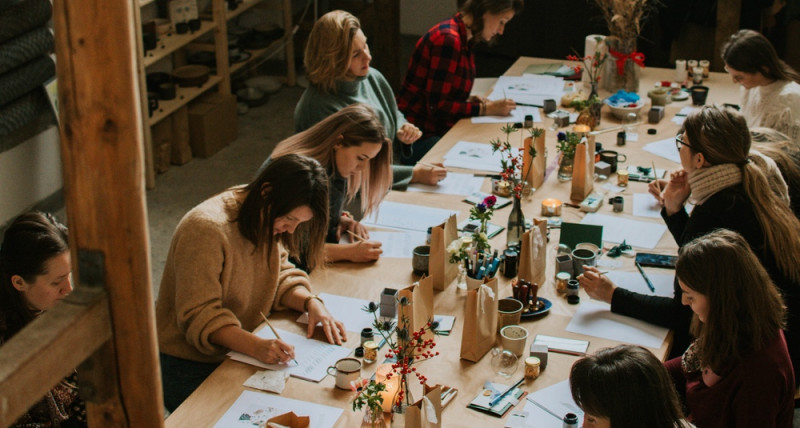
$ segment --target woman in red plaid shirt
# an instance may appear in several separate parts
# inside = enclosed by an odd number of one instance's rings
[[[397,104],[408,120],[423,131],[423,138],[441,137],[461,118],[483,115],[507,116],[515,107],[513,100],[507,99],[491,101],[479,96],[469,96],[475,77],[475,65],[472,47],[475,43],[482,41],[491,43],[498,36],[503,34],[505,24],[523,9],[523,0],[467,0],[455,15],[431,28],[418,42],[410,60],[406,78],[397,97]]]

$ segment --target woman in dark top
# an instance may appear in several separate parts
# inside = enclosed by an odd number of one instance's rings
[[[792,366],[782,332],[785,309],[777,289],[741,234],[726,230],[718,230],[690,242],[681,248],[676,268],[682,302],[693,310],[692,332],[696,339],[681,357],[667,361],[665,365],[685,399],[689,420],[701,428],[757,427],[762,428],[788,428],[792,426],[794,399],[794,379]]]
[[[720,228],[732,230],[742,235],[749,244],[782,294],[788,309],[786,336],[793,363],[800,363],[800,271],[797,259],[800,255],[800,240],[797,235],[800,225],[787,203],[771,191],[765,174],[755,163],[747,161],[751,143],[750,134],[743,117],[733,110],[707,106],[689,115],[684,124],[684,130],[675,138],[683,169],[672,173],[669,182],[651,183],[650,190],[663,205],[661,214],[676,242],[681,247],[691,240]],[[580,283],[592,298],[611,303],[611,311],[673,329],[674,337],[671,356],[680,355],[692,341],[688,330],[692,311],[681,305],[680,290],[676,281],[674,298],[670,298],[639,294],[615,286],[608,278],[592,268],[586,268]],[[684,206],[687,200],[695,204],[690,216]]]
[[[72,292],[70,251],[68,246],[67,229],[51,215],[38,212],[29,212],[21,215],[15,219],[5,232],[0,252],[0,317],[0,346],[9,340],[40,314],[52,307]],[[11,426],[23,428],[70,427],[86,427],[84,403],[78,396],[77,378],[74,373],[62,380]]]

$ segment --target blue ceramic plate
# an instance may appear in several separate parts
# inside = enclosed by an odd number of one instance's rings
[[[552,302],[545,298],[538,297],[537,307],[535,308],[529,307],[527,311],[523,311],[521,314],[521,318],[525,319],[526,318],[536,317],[546,313],[550,310],[552,306]],[[511,296],[508,297],[511,298]]]

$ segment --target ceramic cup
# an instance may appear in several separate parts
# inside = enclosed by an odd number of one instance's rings
[[[628,157],[624,154],[615,151],[609,150],[604,150],[599,153],[600,161],[605,162],[611,166],[611,173],[616,173],[618,168],[618,163],[626,162]]]
[[[429,265],[430,245],[423,245],[414,248],[412,256],[412,266],[414,273],[420,275],[425,274],[427,275],[429,271]]]
[[[656,88],[648,91],[648,96],[652,101],[652,106],[662,106],[666,105],[669,101],[670,97],[670,93],[668,88]]]
[[[690,91],[693,105],[700,106],[705,105],[706,100],[708,95],[709,90],[708,86],[696,85],[690,88]]]
[[[526,344],[528,335],[528,331],[524,328],[518,325],[509,325],[501,328],[501,342],[504,349],[510,351],[518,357],[522,356],[526,349]]]
[[[362,364],[358,359],[352,358],[344,358],[337,361],[334,366],[328,367],[327,372],[330,376],[335,376],[335,384],[338,389],[350,390],[350,383],[360,378]]]
[[[577,276],[583,273],[583,266],[595,266],[596,262],[597,252],[586,248],[576,248],[572,253],[574,275]]]
[[[523,303],[517,299],[509,298],[499,300],[498,305],[498,331],[501,331],[502,328],[506,326],[519,324],[523,307]]]

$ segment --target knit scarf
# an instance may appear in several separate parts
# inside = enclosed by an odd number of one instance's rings
[[[695,205],[701,205],[710,197],[721,190],[738,184],[742,182],[742,172],[740,167],[734,164],[728,163],[698,169],[691,173],[689,179],[689,186],[691,190],[690,201]]]

